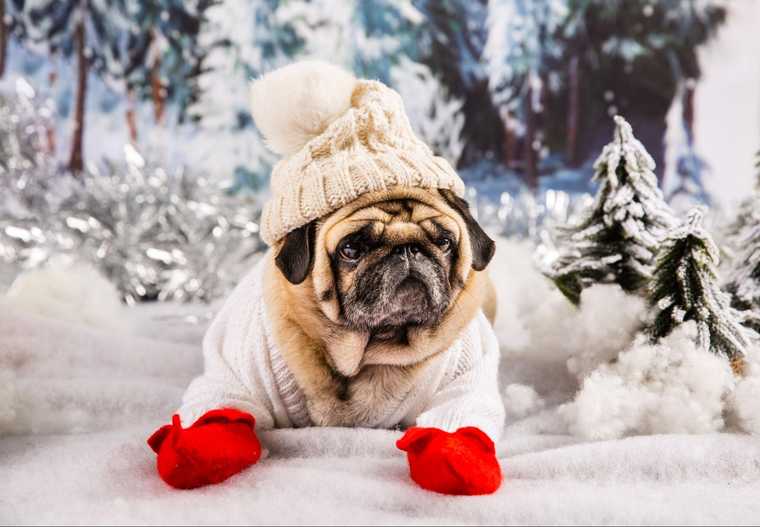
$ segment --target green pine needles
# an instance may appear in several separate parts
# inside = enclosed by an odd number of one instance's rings
[[[730,296],[719,289],[716,267],[719,263],[719,251],[711,237],[702,226],[702,210],[696,209],[689,213],[687,221],[681,226],[671,231],[664,241],[657,257],[656,266],[650,288],[650,303],[657,311],[649,333],[653,341],[669,335],[676,326],[693,319],[697,326],[697,344],[700,348],[724,355],[733,363],[738,363],[745,356],[749,341],[746,329],[741,326],[736,312],[730,305]]]
[[[583,289],[596,283],[618,283],[626,292],[642,292],[651,278],[655,256],[659,244],[666,234],[677,222],[658,187],[654,161],[634,135],[630,124],[620,116],[616,116],[613,141],[606,145],[594,165],[594,178],[600,185],[590,213],[577,225],[565,229],[560,240],[560,256],[547,274],[570,301],[577,305]]]

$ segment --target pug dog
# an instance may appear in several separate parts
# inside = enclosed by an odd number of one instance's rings
[[[497,383],[499,349],[491,326],[496,310],[495,294],[486,270],[496,247],[475,219],[462,196],[463,185],[451,167],[428,150],[412,133],[397,94],[379,82],[358,80],[324,63],[301,63],[276,71],[254,84],[253,92],[269,103],[263,109],[254,103],[254,118],[274,149],[285,156],[272,174],[273,197],[262,218],[263,234],[272,248],[233,292],[204,337],[205,372],[192,382],[171,425],[162,426],[148,441],[158,456],[158,473],[175,488],[192,488],[222,481],[257,462],[261,449],[256,431],[277,428],[320,426],[406,429],[396,446],[406,452],[411,478],[425,489],[450,494],[482,494],[494,492],[501,484],[501,471],[494,447],[505,418]],[[279,97],[288,92],[313,120],[297,121],[269,115]],[[304,92],[292,93],[294,83]],[[332,100],[342,91],[340,104]]]

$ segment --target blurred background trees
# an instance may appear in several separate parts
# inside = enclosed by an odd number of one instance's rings
[[[383,80],[401,91],[419,134],[471,178],[491,176],[517,179],[534,190],[563,170],[578,185],[587,185],[591,175],[590,160],[612,134],[611,114],[624,114],[656,160],[659,179],[665,172],[664,138],[668,111],[678,106],[681,133],[674,192],[700,193],[703,164],[694,148],[694,100],[700,76],[698,49],[715,35],[727,17],[725,4],[708,0],[386,0],[354,2],[330,0],[3,0],[0,39],[0,75],[12,71],[37,80],[35,85],[55,99],[59,116],[69,119],[68,130],[53,131],[62,165],[76,173],[84,162],[114,150],[106,144],[128,141],[141,148],[171,148],[180,162],[207,164],[236,189],[258,189],[265,183],[273,161],[248,116],[247,84],[252,78],[292,60],[315,57],[339,63],[363,76]],[[163,132],[176,143],[170,147],[157,139]]]

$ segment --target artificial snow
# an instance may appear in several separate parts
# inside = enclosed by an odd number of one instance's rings
[[[532,249],[527,242],[503,242],[498,245],[492,268],[500,270],[490,273],[497,281],[499,303],[495,328],[505,354],[524,354],[529,358],[541,357],[547,360],[566,364],[567,371],[578,379],[582,379],[598,366],[612,359],[631,342],[642,324],[647,312],[646,302],[641,298],[627,294],[616,284],[596,284],[582,291],[580,307],[576,308],[555,288],[553,284],[536,270],[532,262]]]
[[[16,415],[15,408],[15,373],[9,369],[0,369],[0,436],[2,436],[5,430],[9,429],[11,425],[15,420]]]
[[[559,411],[568,421],[571,433],[589,439],[614,439],[633,434],[704,433],[720,431],[724,425],[722,416],[726,399],[734,386],[735,378],[726,360],[696,345],[697,330],[694,322],[689,322],[678,327],[672,334],[655,344],[651,344],[644,339],[619,355],[613,364],[603,364],[587,376],[573,402],[562,406]]]
[[[112,329],[123,327],[125,323],[124,308],[121,303],[116,287],[110,282],[91,264],[72,260],[61,256],[53,259],[44,267],[27,271],[21,274],[13,281],[4,298],[0,298],[0,307],[4,304],[10,304],[25,311],[61,321],[80,323],[93,327]]]
[[[152,431],[169,420],[190,380],[202,370],[200,338],[216,306],[144,304],[117,312],[124,325],[115,328],[104,318],[66,316],[65,310],[30,309],[23,295],[4,299],[0,315],[0,454],[3,476],[0,480],[0,523],[267,524],[466,524],[753,523],[760,515],[760,445],[756,437],[738,430],[760,433],[760,370],[752,363],[745,379],[736,381],[722,360],[694,347],[689,323],[656,345],[635,338],[647,310],[643,302],[608,284],[585,289],[580,308],[573,307],[532,265],[529,245],[500,239],[491,273],[501,298],[496,328],[503,350],[500,379],[508,419],[503,439],[496,445],[506,481],[496,495],[480,497],[446,497],[418,489],[409,478],[405,458],[393,445],[400,431],[328,428],[278,430],[261,434],[269,456],[250,469],[222,484],[193,491],[177,491],[166,486],[155,474],[155,455],[144,442]],[[43,307],[46,290],[61,300],[50,274],[39,275],[46,287],[28,286]],[[72,311],[87,309],[68,298]]]
[[[754,362],[749,364],[744,378],[739,380],[730,400],[730,407],[736,420],[736,425],[742,430],[748,433],[756,435],[760,435],[760,363]],[[756,348],[754,351],[754,358],[756,362],[760,354],[760,349]]]
[[[523,418],[541,409],[545,406],[545,402],[541,398],[533,387],[521,384],[515,383],[507,386],[504,391],[503,398],[503,402],[505,407],[507,418]]]

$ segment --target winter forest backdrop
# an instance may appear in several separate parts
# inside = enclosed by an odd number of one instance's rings
[[[733,218],[733,207],[751,193],[755,177],[754,156],[760,146],[760,42],[755,36],[760,19],[760,0],[332,0],[2,0],[0,32],[0,285],[9,283],[20,269],[36,268],[62,252],[95,263],[117,286],[126,301],[156,299],[211,300],[222,296],[261,248],[256,221],[274,157],[265,147],[248,113],[249,80],[295,59],[318,58],[340,64],[365,77],[380,79],[400,91],[415,130],[433,149],[458,167],[482,222],[496,224],[500,235],[526,237],[552,252],[551,227],[577,215],[595,191],[591,165],[612,135],[614,114],[623,114],[656,162],[656,176],[667,200],[679,212],[698,202],[710,205],[713,217]]]
[[[248,113],[247,81],[282,64],[305,57],[317,57],[340,63],[358,74],[388,82],[402,93],[412,120],[420,135],[471,179],[502,178],[506,187],[587,189],[591,162],[612,132],[611,114],[623,114],[657,162],[657,174],[667,195],[688,194],[703,200],[722,186],[721,196],[734,201],[749,190],[753,151],[760,145],[760,64],[754,30],[760,20],[760,8],[754,0],[723,2],[703,0],[371,0],[357,2],[341,0],[4,0],[0,66],[5,91],[16,89],[16,79],[23,78],[39,97],[50,98],[55,113],[48,146],[63,166],[79,171],[84,164],[122,156],[125,142],[166,165],[185,164],[236,187],[257,190],[265,185],[273,158],[260,141]],[[737,114],[741,123],[726,122]],[[731,90],[743,84],[742,94]]]

